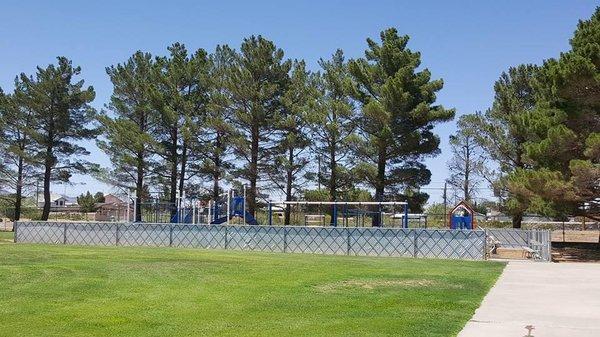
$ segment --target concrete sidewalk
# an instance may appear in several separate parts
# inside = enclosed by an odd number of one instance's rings
[[[516,337],[529,336],[526,326],[532,326],[531,336],[542,337],[555,336],[600,337],[600,264],[574,263],[538,263],[522,261],[524,262],[510,262],[495,285],[484,299],[480,307],[458,336],[463,337]]]

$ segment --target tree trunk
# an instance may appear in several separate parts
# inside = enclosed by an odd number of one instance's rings
[[[513,214],[512,218],[512,222],[513,228],[518,229],[522,228],[523,212],[520,212],[516,214]]]
[[[46,152],[45,165],[43,185],[44,203],[43,210],[41,218],[42,221],[47,221],[49,217],[51,205],[51,195],[50,190],[51,176],[52,168],[54,164],[54,160],[52,150],[52,146],[48,145]]]
[[[329,187],[328,185],[329,191],[330,201],[337,201],[338,197],[337,188],[338,184],[337,169],[337,159],[336,154],[337,146],[337,142],[334,141],[329,148],[330,163],[329,168],[330,172]],[[331,205],[330,210],[331,218],[330,222],[330,226],[335,226],[333,215],[335,213],[334,210],[335,205]]]
[[[16,188],[14,217],[14,221],[20,220],[22,201],[23,176],[23,168],[24,164],[22,156],[19,156],[18,160],[17,177],[17,181]],[[13,229],[14,231],[14,226]]]
[[[524,144],[526,140],[522,137],[516,138],[516,143],[518,144],[515,163],[515,168],[525,168],[525,165],[523,161],[524,152],[522,144]],[[523,215],[524,211],[519,211],[513,214],[512,221],[513,228],[520,229],[522,226]]]
[[[181,163],[180,172],[179,189],[179,193],[182,198],[183,196],[185,185],[185,180],[186,168],[188,156],[187,151],[188,153],[187,144],[185,141],[182,148]]]
[[[293,148],[288,148],[288,165],[286,181],[286,201],[292,201],[292,191],[294,175],[293,176],[294,166],[294,153]],[[286,205],[284,215],[284,225],[290,225],[291,212],[290,205]]]
[[[215,150],[213,154],[213,160],[214,168],[212,174],[213,178],[212,199],[215,201],[217,201],[219,197],[220,191],[219,185],[221,169],[221,164],[220,151],[222,144],[221,135],[217,133],[215,140]]]
[[[385,177],[386,159],[385,148],[379,150],[378,160],[377,165],[377,179],[375,189],[375,200],[380,202],[383,201],[385,188]],[[380,207],[376,205],[373,210],[372,227],[380,227],[382,224],[382,220],[380,211]]]
[[[465,166],[465,173],[464,171],[465,176],[463,188],[463,193],[464,195],[463,200],[464,200],[468,202],[470,201],[470,195],[471,193],[469,187],[470,181],[469,183],[470,175],[470,159],[471,161],[470,154],[470,148],[468,143],[466,149],[466,154],[465,159],[466,157]]]
[[[252,126],[251,139],[251,159],[249,167],[249,176],[250,188],[247,195],[248,199],[248,212],[255,218],[256,204],[257,193],[258,165],[259,143],[259,129],[257,123]]]
[[[135,217],[134,222],[142,222],[142,217],[141,211],[142,209],[141,204],[142,200],[144,183],[144,153],[139,151],[137,158],[137,165],[136,190]],[[129,199],[127,203],[129,206]],[[126,220],[129,221],[130,219]]]
[[[169,199],[171,207],[170,217],[172,218],[176,215],[177,211],[177,193],[178,189],[177,182],[178,175],[177,154],[177,148],[176,139],[175,137],[171,145],[170,162],[171,166],[170,179],[170,199]]]

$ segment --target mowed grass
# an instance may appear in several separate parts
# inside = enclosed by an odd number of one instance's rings
[[[502,263],[414,259],[374,258],[157,248],[89,247],[13,244],[0,241],[0,336],[455,336],[471,316],[504,267]],[[11,237],[2,233],[2,239]]]
[[[0,231],[0,244],[3,243],[7,243],[14,242],[14,234],[13,232],[5,231]]]

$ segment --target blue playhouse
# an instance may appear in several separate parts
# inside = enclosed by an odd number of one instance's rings
[[[469,230],[476,229],[476,225],[475,212],[473,208],[465,201],[461,201],[448,213],[450,228],[453,229],[464,229]]]

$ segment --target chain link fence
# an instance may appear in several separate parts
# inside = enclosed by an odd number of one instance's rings
[[[59,244],[119,246],[153,246],[226,249],[277,252],[374,256],[437,258],[481,260],[486,258],[486,237],[484,231],[429,229],[321,227],[289,226],[201,225],[167,224],[89,223],[49,222],[18,222],[16,226],[15,242]]]

